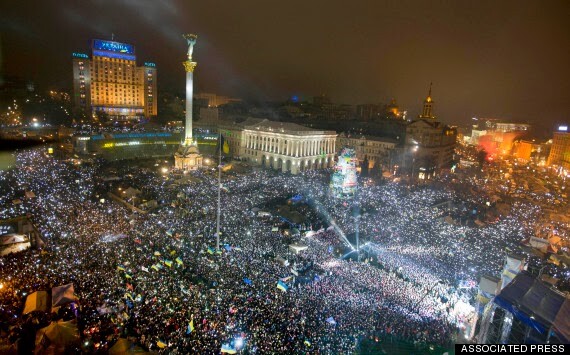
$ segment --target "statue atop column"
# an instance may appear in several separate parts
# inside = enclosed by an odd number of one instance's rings
[[[183,37],[187,40],[188,48],[187,54],[188,60],[189,61],[191,62],[192,60],[193,48],[195,44],[197,39],[197,35],[193,34],[184,34]]]

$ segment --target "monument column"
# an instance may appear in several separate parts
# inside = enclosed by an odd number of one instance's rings
[[[197,64],[196,62],[193,62],[189,59],[183,63],[186,73],[186,88],[185,123],[185,127],[184,144],[189,145],[193,143],[192,136],[192,127],[193,105],[193,72]]]
[[[197,36],[193,34],[186,34],[182,36],[187,40],[188,47],[187,60],[183,62],[186,74],[186,106],[184,135],[182,138],[181,144],[178,150],[175,154],[175,166],[177,169],[188,170],[196,169],[202,166],[202,157],[199,153],[197,143],[193,140],[192,131],[193,87],[193,72],[198,63],[192,60],[193,48],[197,40]]]

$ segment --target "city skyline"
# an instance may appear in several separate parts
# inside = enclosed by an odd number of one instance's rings
[[[191,29],[201,37],[197,59],[202,65],[196,80],[197,91],[212,92],[254,100],[283,100],[294,95],[305,100],[324,92],[334,101],[352,104],[387,103],[393,98],[414,117],[419,114],[430,83],[434,82],[433,91],[435,115],[446,123],[468,124],[471,117],[497,117],[553,127],[567,120],[568,84],[569,70],[565,64],[570,59],[564,48],[570,34],[563,21],[563,2],[544,4],[510,2],[469,4],[465,2],[444,6],[411,2],[403,4],[367,2],[347,5],[334,1],[306,4],[290,2],[285,6],[252,2],[250,8],[229,3],[219,7],[200,1],[189,5],[176,1],[111,2],[101,1],[62,8],[51,3],[29,4],[2,4],[3,17],[0,64],[6,76],[18,76],[36,82],[40,89],[57,88],[71,89],[72,79],[69,74],[71,52],[87,50],[90,38],[110,39],[135,44],[140,62],[153,61],[160,68],[159,91],[182,92],[184,87],[180,63],[184,58],[181,34]]]
[[[96,0],[61,4],[48,0],[36,3],[4,1],[0,6],[0,266],[0,353],[68,353],[79,354],[141,352],[164,354],[446,354],[466,351],[507,350],[563,352],[570,339],[570,149],[568,105],[570,98],[567,3],[522,1],[426,2],[417,0],[344,2],[339,0],[226,2],[211,0]]]

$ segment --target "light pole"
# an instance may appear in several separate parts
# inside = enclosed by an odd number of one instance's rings
[[[219,140],[220,144],[219,151],[218,174],[218,182],[217,201],[217,205],[216,228],[216,251],[220,250],[219,249],[220,239],[220,225],[221,203],[221,183],[222,153],[222,144],[223,146],[222,138],[221,129],[219,135]]]
[[[418,147],[417,142],[411,149],[411,156],[412,160],[411,169],[411,173],[409,181],[409,185],[411,186],[412,180],[415,180],[414,175],[414,171],[416,155],[415,153],[418,151]]]
[[[439,284],[443,284],[444,283],[440,280],[438,280],[436,284],[435,282],[434,285],[427,291],[426,292],[422,298],[412,307],[412,310],[417,312],[416,309],[416,307],[420,305],[420,303],[426,298],[428,294],[432,292],[435,287]]]

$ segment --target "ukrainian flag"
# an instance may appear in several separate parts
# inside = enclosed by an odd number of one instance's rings
[[[156,265],[153,265],[150,267],[156,271],[159,271],[159,269]]]
[[[188,325],[188,327],[186,333],[186,334],[190,334],[194,329],[193,318],[192,318]]]
[[[126,273],[125,272],[125,277],[128,279],[132,279],[132,276]]]
[[[157,342],[157,346],[162,349],[167,347],[168,345],[160,340],[158,341]]]
[[[172,261],[170,260],[165,260],[164,263],[165,264],[169,267],[172,267]]]
[[[236,354],[237,352],[234,348],[230,347],[231,346],[227,344],[223,344],[221,348],[221,353]]]
[[[209,254],[214,254],[215,251],[216,250],[210,247],[209,246],[207,250]]]
[[[304,340],[304,344],[309,347],[311,346],[311,342],[307,340]]]
[[[178,257],[174,260],[176,261],[178,265],[183,265],[183,262],[181,258],[179,257]]]
[[[277,283],[277,288],[285,292],[287,291],[289,287],[283,282],[280,279]]]
[[[123,266],[119,265],[118,267],[117,265],[117,270],[124,271],[125,271],[125,268]]]

